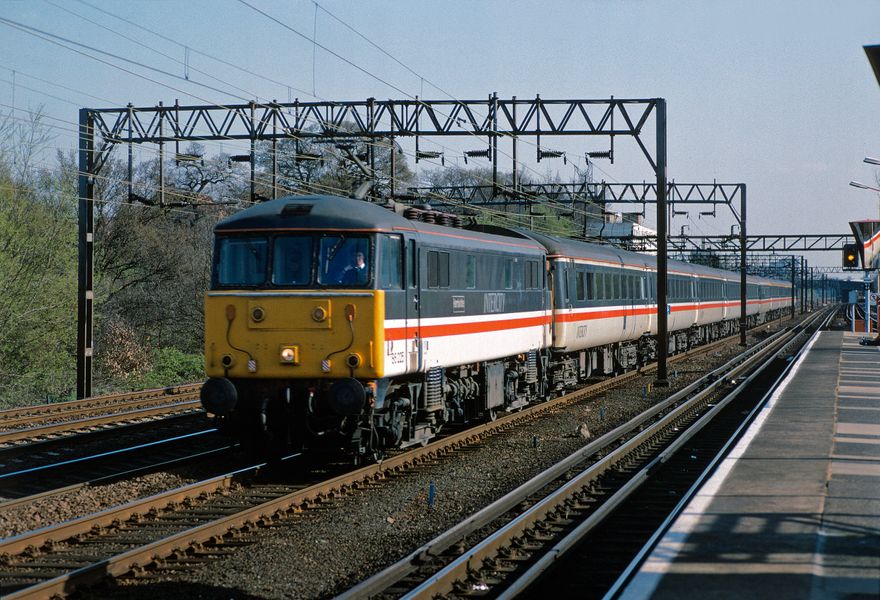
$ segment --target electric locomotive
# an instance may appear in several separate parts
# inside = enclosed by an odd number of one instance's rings
[[[542,394],[539,362],[549,342],[551,315],[543,246],[520,234],[505,236],[448,227],[454,217],[410,208],[408,217],[420,212],[424,220],[409,219],[398,212],[364,201],[325,196],[284,197],[246,210],[216,225],[212,284],[205,301],[205,362],[209,379],[202,388],[202,404],[228,430],[275,445],[294,448],[345,447],[358,455],[381,453],[382,448],[428,442],[444,423],[491,417],[496,410],[524,405]],[[436,218],[447,221],[447,225],[427,222]]]

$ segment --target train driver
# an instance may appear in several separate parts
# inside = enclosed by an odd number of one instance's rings
[[[353,264],[346,267],[343,272],[340,283],[347,284],[363,284],[367,282],[368,276],[368,272],[363,251],[356,251],[353,257]]]

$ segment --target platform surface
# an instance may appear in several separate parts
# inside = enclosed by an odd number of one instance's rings
[[[858,345],[861,334],[829,331],[821,333],[733,451],[679,517],[624,592],[623,598],[766,598],[775,600],[836,598],[880,600],[880,347]]]

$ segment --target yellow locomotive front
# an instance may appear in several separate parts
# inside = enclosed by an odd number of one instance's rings
[[[376,395],[376,383],[384,374],[383,354],[386,292],[375,287],[375,236],[361,228],[351,231],[342,219],[315,218],[310,204],[275,202],[274,213],[262,206],[226,221],[216,227],[212,285],[205,299],[205,366],[208,377],[201,394],[203,407],[231,434],[281,449],[311,447],[323,442],[362,453],[371,444],[371,415]]]
[[[209,377],[269,379],[319,379],[352,377],[374,379],[382,377],[382,356],[377,353],[383,344],[384,300],[382,290],[323,292],[239,291],[208,291],[205,302],[205,367]]]

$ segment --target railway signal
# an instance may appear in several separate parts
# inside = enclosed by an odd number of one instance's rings
[[[843,248],[843,268],[852,268],[854,269],[859,267],[859,259],[858,244],[845,244]]]

